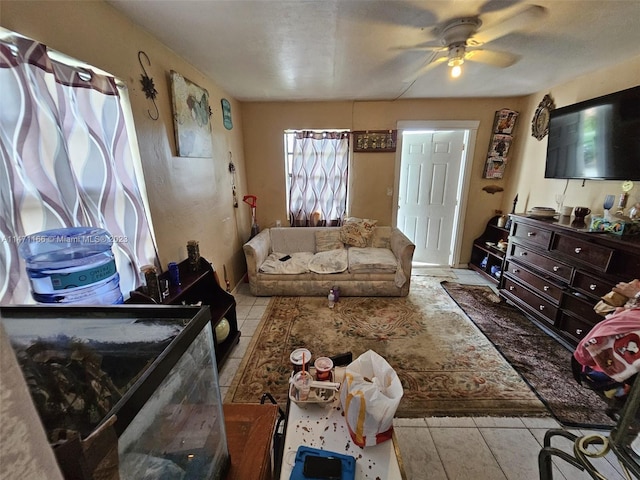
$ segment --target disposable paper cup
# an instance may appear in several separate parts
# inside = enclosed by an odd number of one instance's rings
[[[333,367],[333,362],[330,358],[326,357],[320,357],[316,359],[314,364],[316,371],[316,379],[319,381],[331,381],[331,371]]]
[[[290,353],[290,361],[293,367],[294,372],[298,372],[302,370],[303,360],[304,355],[305,370],[308,371],[310,363],[311,357],[311,353],[308,349],[304,348],[299,348]]]

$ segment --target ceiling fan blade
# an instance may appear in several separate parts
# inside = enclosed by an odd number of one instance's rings
[[[472,46],[481,45],[504,36],[515,31],[522,29],[545,17],[547,13],[547,9],[541,6],[536,5],[532,5],[492,26],[480,30],[469,39],[468,44]]]
[[[434,68],[447,60],[446,52],[438,52],[433,56],[431,60],[427,62],[414,73],[411,77],[404,79],[405,84],[413,81],[428,71]]]
[[[424,51],[427,50],[445,50],[448,48],[442,45],[441,41],[427,41],[411,46],[404,47],[400,46],[401,47],[395,47],[395,49],[420,49]]]
[[[478,49],[476,49],[467,51],[465,58],[466,59],[482,63],[501,68],[505,68],[511,66],[519,60],[520,56],[507,52],[502,52]]]

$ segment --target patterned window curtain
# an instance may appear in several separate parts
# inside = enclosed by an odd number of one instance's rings
[[[289,209],[290,225],[295,226],[331,226],[340,225],[346,213],[347,185],[349,156],[349,132],[337,132],[297,131],[294,138],[292,168],[289,197],[290,201]]]
[[[113,250],[120,279],[120,287],[125,297],[141,283],[138,274],[141,265],[159,263],[151,226],[137,181],[134,162],[140,158],[130,142],[118,85],[113,77],[105,76],[86,68],[73,67],[51,58],[45,45],[17,35],[7,35],[4,30],[0,39],[0,304],[33,303],[24,264],[18,253],[19,240],[26,235],[49,229],[78,226],[91,226],[106,229],[114,238]]]

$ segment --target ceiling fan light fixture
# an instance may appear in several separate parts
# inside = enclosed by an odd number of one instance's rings
[[[448,66],[451,67],[450,73],[452,78],[458,78],[461,74],[461,67],[464,63],[465,56],[466,50],[464,45],[459,44],[457,45],[452,45],[449,49],[448,62]]]

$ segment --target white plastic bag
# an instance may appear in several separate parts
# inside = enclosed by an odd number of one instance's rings
[[[360,447],[371,446],[384,442],[392,437],[394,416],[403,394],[403,389],[397,374],[384,358],[372,350],[368,350],[346,367],[345,375],[340,390],[341,401],[349,432],[354,443]]]

